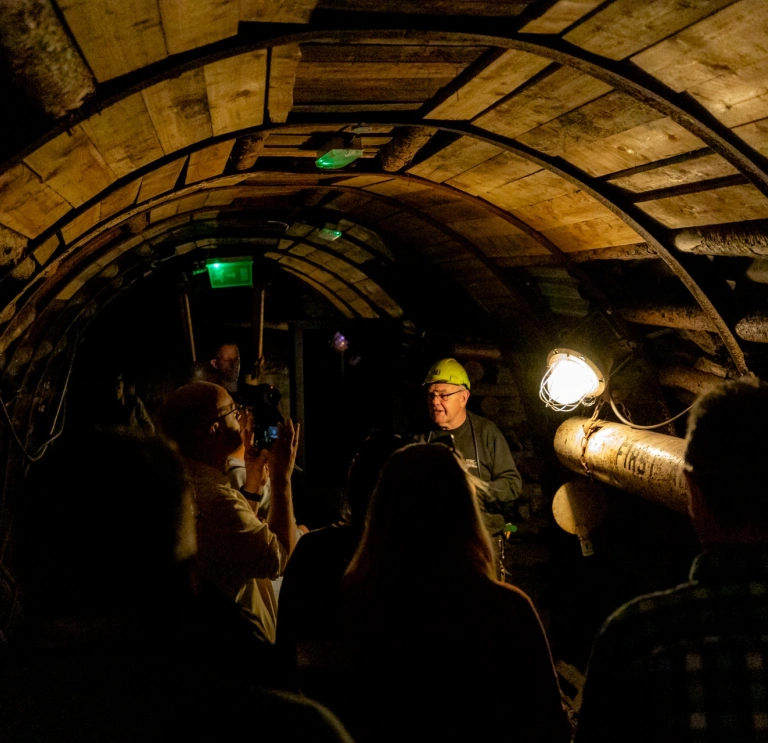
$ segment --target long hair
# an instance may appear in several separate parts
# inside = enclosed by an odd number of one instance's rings
[[[383,470],[371,502],[362,539],[345,575],[345,587],[369,592],[421,577],[440,582],[460,579],[474,575],[494,577],[492,545],[482,521],[472,480],[455,454],[442,444],[411,444],[394,453]]]

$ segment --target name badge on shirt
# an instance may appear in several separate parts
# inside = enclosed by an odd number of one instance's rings
[[[472,459],[465,459],[465,463],[468,469],[474,469],[478,471],[479,471],[479,469],[476,460]]]

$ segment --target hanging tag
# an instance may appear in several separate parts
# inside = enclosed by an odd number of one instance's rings
[[[594,554],[593,546],[591,540],[585,537],[579,537],[580,544],[583,557],[590,556]]]

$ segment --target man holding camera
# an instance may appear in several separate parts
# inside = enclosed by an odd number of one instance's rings
[[[199,562],[202,575],[222,593],[238,603],[263,638],[273,644],[275,639],[276,601],[272,581],[281,575],[296,542],[297,530],[293,510],[291,483],[300,429],[289,420],[278,426],[278,436],[269,453],[271,492],[271,506],[266,520],[261,520],[243,494],[231,486],[224,472],[226,459],[245,442],[246,489],[257,486],[264,473],[264,455],[256,453],[249,444],[252,439],[252,421],[248,423],[244,436],[240,433],[241,408],[223,387],[207,382],[194,382],[180,388],[169,397],[163,416],[163,431],[178,444],[191,476],[198,513],[197,529]]]
[[[519,496],[522,486],[522,479],[518,471],[506,440],[496,425],[489,420],[467,410],[467,403],[470,396],[470,380],[464,367],[455,359],[445,358],[435,363],[428,372],[423,385],[426,394],[427,410],[433,424],[432,430],[418,436],[417,440],[430,443],[444,443],[456,451],[465,461],[468,471],[489,485],[488,493],[478,495],[486,526],[491,534],[497,534],[502,531],[505,521],[511,517],[510,506]]]

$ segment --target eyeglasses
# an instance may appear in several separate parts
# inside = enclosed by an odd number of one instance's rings
[[[224,418],[234,413],[237,421],[241,418],[243,410],[243,406],[236,403],[234,403],[231,409],[217,416],[215,420],[219,420]]]
[[[426,393],[426,398],[428,401],[432,401],[436,399],[441,399],[439,400],[444,401],[451,396],[459,393],[465,390],[459,390],[449,393],[436,393],[434,392]]]

